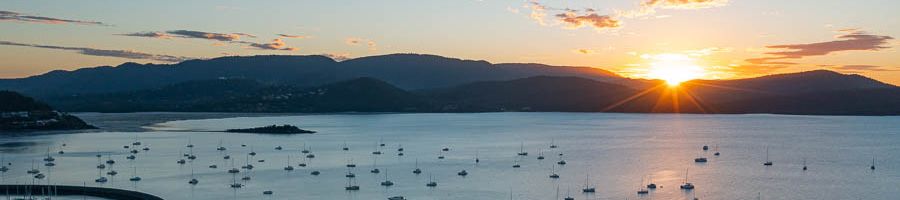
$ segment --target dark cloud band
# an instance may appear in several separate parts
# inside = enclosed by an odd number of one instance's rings
[[[69,24],[92,25],[97,25],[106,26],[108,25],[101,22],[77,20],[64,19],[48,17],[29,15],[24,14],[16,12],[8,11],[4,11],[0,10],[0,21],[10,21],[30,23],[55,24]]]
[[[74,51],[81,54],[95,56],[112,57],[134,59],[152,60],[166,62],[179,62],[196,58],[177,56],[154,54],[140,52],[129,50],[110,50],[81,47],[70,47],[34,44],[29,44],[5,41],[0,41],[0,45],[30,47],[37,48],[52,49]]]

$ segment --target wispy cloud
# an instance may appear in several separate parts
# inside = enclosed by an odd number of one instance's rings
[[[728,0],[646,0],[641,3],[642,7],[647,8],[655,8],[657,7],[669,9],[699,9],[723,6],[728,4]]]
[[[81,47],[71,47],[35,44],[29,44],[5,41],[0,41],[0,45],[30,47],[48,49],[52,49],[74,51],[80,54],[95,56],[112,57],[134,59],[152,60],[166,62],[179,62],[195,58],[179,56],[163,55],[146,53],[130,50],[110,50]]]
[[[136,33],[116,34],[115,35],[125,36],[140,37],[158,38],[163,39],[170,39],[175,36],[166,33],[164,32],[136,32]]]
[[[567,11],[569,12],[562,13],[555,15],[560,21],[566,24],[568,28],[574,29],[578,29],[587,26],[600,30],[612,28],[616,28],[620,27],[621,22],[607,15],[599,15],[595,13],[591,13],[580,15],[573,11]]]
[[[529,2],[529,3],[525,6],[529,8],[531,12],[530,11],[529,17],[540,25],[545,26],[547,25],[545,18],[547,15],[546,11],[546,7],[538,2],[533,0]]]
[[[183,38],[203,39],[221,41],[227,42],[236,41],[240,40],[242,36],[247,37],[253,38],[257,37],[254,35],[243,33],[219,33],[198,31],[186,30],[171,30],[173,31],[159,32],[138,32],[134,33],[116,34],[123,36],[144,37],[165,39],[169,39],[174,37]]]
[[[93,21],[76,20],[70,19],[66,19],[47,17],[31,15],[10,11],[4,11],[0,10],[0,21],[9,21],[31,23],[54,24],[71,24],[90,25],[94,25],[109,26],[101,22]]]
[[[583,49],[575,49],[571,52],[578,54],[582,54],[587,55],[595,54],[596,52],[596,51],[591,49],[587,49],[581,48]]]
[[[887,67],[871,65],[845,65],[841,66],[835,67],[833,69],[841,71],[849,72],[870,71],[878,72],[891,71],[900,71],[900,67]]]
[[[174,35],[179,37],[186,38],[190,38],[205,39],[223,41],[235,41],[239,40],[241,36],[247,34],[237,33],[222,33],[204,32],[200,31],[182,30],[176,30],[172,31],[167,31],[166,33]]]
[[[282,34],[276,34],[280,37],[285,38],[303,39],[309,38],[309,36],[296,35]]]
[[[281,38],[305,38],[306,36],[291,35],[283,34],[277,34],[279,37],[267,43],[261,43],[241,40],[242,37],[251,38],[255,38],[258,36],[245,33],[220,33],[185,30],[171,30],[173,31],[159,32],[141,32],[121,34],[117,34],[115,35],[138,37],[157,38],[161,39],[182,38],[203,39],[217,41],[213,46],[225,46],[230,43],[233,44],[245,44],[254,49],[263,50],[275,50],[294,51],[299,50],[299,48],[289,47],[286,44]]]
[[[276,50],[293,51],[300,50],[297,48],[291,47],[287,47],[287,46],[282,39],[278,38],[277,38],[272,41],[273,42],[267,43],[260,43],[246,42],[242,42],[240,43],[245,43],[249,45],[251,47],[262,50]]]
[[[352,38],[346,38],[345,40],[345,44],[349,45],[354,46],[365,44],[369,49],[370,50],[374,51],[377,50],[377,43],[374,41],[368,39],[360,38],[356,38],[350,37]]]

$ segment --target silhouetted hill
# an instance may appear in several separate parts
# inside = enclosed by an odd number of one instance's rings
[[[810,93],[795,95],[779,95],[765,96],[724,103],[721,105],[717,105],[719,113],[762,113],[785,114],[812,115],[896,115],[900,114],[900,88],[895,87],[893,88],[865,89],[853,90],[844,90],[816,93]]]
[[[895,86],[878,81],[864,76],[852,74],[843,74],[832,71],[824,70],[816,70],[812,71],[784,74],[771,75],[753,78],[729,80],[696,80],[687,82],[682,84],[682,88],[687,88],[693,95],[715,97],[722,101],[729,101],[768,95],[794,95],[808,93],[817,93],[833,91],[854,90],[861,90],[885,88],[895,88]]]
[[[17,79],[0,79],[0,89],[13,90],[40,97],[77,94],[92,94],[154,89],[186,81],[222,78],[239,78],[256,80],[268,84],[290,85],[302,87],[316,86],[359,77],[373,77],[405,89],[422,89],[446,87],[478,81],[508,80],[541,75],[575,76],[599,80],[618,80],[623,78],[604,70],[585,67],[562,67],[533,64],[493,64],[483,61],[462,60],[431,55],[409,54],[394,54],[388,55],[365,57],[338,62],[324,56],[286,56],[272,55],[268,56],[224,57],[205,60],[191,60],[169,65],[127,63],[114,67],[107,66],[66,71],[59,70],[40,75]]]
[[[222,79],[186,82],[158,89],[104,94],[94,94],[53,98],[51,102],[60,107],[70,111],[121,112],[171,111],[192,112],[398,112],[402,111],[411,112],[416,111],[416,106],[424,105],[425,101],[413,94],[379,80],[370,78],[357,78],[316,87],[303,88],[283,85],[268,85],[245,79]]]
[[[564,67],[535,64],[520,64],[516,63],[494,64],[484,61],[465,60],[432,55],[412,54],[393,54],[387,55],[365,57],[343,61],[340,64],[342,72],[347,78],[362,77],[370,77],[377,78],[406,89],[422,89],[446,87],[480,81],[499,81],[538,76],[571,76],[588,78],[598,80],[617,80],[622,78],[615,74],[601,69],[586,67]]]
[[[472,83],[450,88],[423,92],[435,100],[445,104],[440,110],[445,111],[567,111],[574,112],[601,111],[605,106],[613,103],[618,99],[622,99],[635,92],[635,90],[627,87],[593,80],[575,77],[558,77],[541,76],[508,81],[496,81]]]
[[[0,91],[0,134],[4,131],[50,130],[92,129],[96,127],[87,124],[79,118],[63,113],[57,112],[47,105],[31,98],[11,91]]]

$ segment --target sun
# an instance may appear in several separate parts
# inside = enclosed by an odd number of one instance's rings
[[[655,55],[646,55],[641,57],[651,60],[647,74],[643,76],[648,78],[664,80],[669,86],[677,86],[683,82],[702,77],[705,73],[705,69],[699,66],[695,63],[695,59],[689,56],[681,54],[659,54]]]

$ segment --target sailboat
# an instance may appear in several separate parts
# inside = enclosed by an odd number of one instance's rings
[[[698,157],[693,160],[697,163],[704,163],[708,161],[709,160],[705,157],[704,157],[698,153]]]
[[[374,155],[381,155],[382,153],[379,149],[379,145],[377,145],[376,144],[375,149],[372,153]],[[383,146],[383,143],[380,145]]]
[[[192,161],[190,168],[191,166],[191,179],[188,183],[192,185],[195,185],[199,183],[198,179],[196,179],[194,175],[194,170],[193,163]]]
[[[369,171],[372,173],[380,173],[380,171],[377,167],[377,156],[373,156],[373,163],[372,167],[373,169]]]
[[[110,165],[115,164],[115,162],[111,157],[111,155],[108,155],[108,160],[105,162]]]
[[[128,180],[133,181],[141,181],[142,179],[141,177],[137,176],[136,167],[137,166],[133,166],[133,176]]]
[[[353,163],[353,159],[351,158],[349,158],[348,163],[347,162],[346,167],[351,168],[355,168],[356,166],[357,165]]]
[[[715,149],[714,157],[715,156],[719,156],[720,154],[720,152],[718,150],[718,145],[716,144],[714,149]]]
[[[382,182],[381,183],[382,186],[386,186],[386,187],[394,185],[394,183],[389,180],[388,181],[388,177],[387,172],[383,173],[385,174],[385,180]]]
[[[559,177],[559,175],[555,173],[555,165],[551,165],[551,175],[550,173],[549,178],[556,179],[560,178]]]
[[[237,182],[236,179],[237,181],[236,177],[236,173],[232,173],[233,179],[233,183],[229,185],[231,186],[229,187],[236,188],[241,188],[243,185]]]
[[[342,146],[342,150],[345,151],[349,151],[349,148],[346,142],[344,142]]]
[[[291,158],[290,159],[290,154],[288,154],[287,163],[286,167],[284,167],[284,170],[289,171],[295,170],[294,169],[294,167],[290,164]]]
[[[301,167],[305,167],[307,166],[306,162],[305,162],[307,158],[302,158],[303,160],[303,162],[299,163],[298,166]]]
[[[585,180],[584,188],[582,190],[583,193],[594,193],[596,188],[590,185],[589,177],[590,179],[590,175],[589,173],[586,177],[586,182]]]
[[[97,154],[96,157],[98,161],[98,166],[97,164],[96,168],[101,169],[105,169],[106,167],[101,161],[101,155],[99,154]]]
[[[876,157],[875,157],[873,152],[873,157],[872,162],[870,168],[870,170],[875,170],[875,165]]]
[[[527,156],[528,154],[528,153],[524,151],[524,142],[522,142],[520,146],[520,150],[518,154],[517,152],[517,155],[522,156]]]
[[[538,160],[542,160],[546,158],[544,157],[543,153],[543,150],[541,149],[540,148],[539,153],[537,157]]]
[[[418,166],[418,159],[416,159],[415,162],[415,170],[414,168],[413,173],[417,175],[421,173],[422,173],[422,171]]]
[[[649,189],[656,189],[657,187],[657,185],[656,184],[652,182],[652,175],[650,175],[649,178],[648,185],[646,187]]]
[[[353,178],[356,176],[354,175],[356,174],[352,173],[351,168],[347,168],[347,175],[346,173],[345,177],[349,178]]]
[[[32,160],[32,169],[27,171],[28,174],[36,174],[40,173],[40,169],[39,171],[34,165],[34,160]]]
[[[481,162],[480,161],[480,160],[478,156],[479,151],[477,149],[476,151],[474,160],[476,164]]]
[[[773,165],[773,162],[769,160],[769,150],[767,145],[766,150],[766,162],[762,164],[765,166],[769,166]]]
[[[515,159],[514,157],[514,165],[511,167],[516,168],[520,168],[521,166],[519,164],[518,160],[519,160],[517,156]]]
[[[567,188],[566,198],[565,196],[564,200],[575,200],[575,198],[570,195],[570,188]]]
[[[688,180],[688,169],[686,169],[685,178],[682,185],[681,184],[680,188],[686,190],[690,190],[694,189],[694,185],[691,183],[687,182]]]
[[[356,191],[360,189],[361,188],[357,185],[353,185],[352,182],[355,179],[351,178],[348,178],[348,183],[346,187],[345,186],[345,190],[350,191]]]
[[[552,149],[559,147],[555,144],[555,139],[551,139],[551,143],[549,147]]]
[[[55,157],[54,159],[50,154],[50,147],[47,147],[47,153],[45,159],[44,157],[44,161],[48,162],[52,162],[55,161]]]
[[[223,146],[222,141],[220,138],[219,143],[219,144],[216,150],[219,151],[223,151],[227,150],[227,148]]]
[[[808,168],[806,162],[806,158],[804,158],[803,161],[803,166],[802,170],[804,171],[808,170]]]
[[[6,173],[9,169],[6,165],[5,159],[5,155],[0,155],[0,165],[3,165],[1,166],[0,167],[0,172]]]
[[[429,175],[429,182],[425,185],[428,187],[436,187],[437,185],[437,184],[434,180],[433,182],[433,178],[432,175]]]
[[[308,149],[306,144],[304,141],[303,145],[303,149],[302,147],[301,153],[306,154],[310,153],[311,151],[312,150]]]
[[[643,176],[641,179],[641,183],[639,184],[639,188],[637,192],[637,194],[641,195],[646,194],[650,193],[649,192],[643,185],[644,181],[643,183]]]
[[[241,172],[240,171],[239,169],[235,167],[235,161],[233,160],[231,160],[232,169],[231,169],[226,172],[234,174]]]

